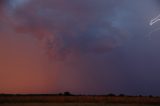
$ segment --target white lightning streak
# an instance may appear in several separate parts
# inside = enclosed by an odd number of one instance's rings
[[[158,15],[158,16],[152,19],[151,20],[149,24],[151,26],[157,22],[160,21],[160,15]]]
[[[151,26],[159,21],[160,21],[160,13],[158,16],[150,20],[149,26],[150,25]],[[153,30],[148,34],[149,39],[152,39],[150,38],[153,33],[160,30],[160,28],[157,28]]]

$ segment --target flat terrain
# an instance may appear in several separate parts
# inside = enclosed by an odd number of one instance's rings
[[[0,104],[0,106],[159,106],[157,105],[142,105],[138,104],[140,105],[134,104],[114,104],[100,103],[25,103],[27,104],[23,103],[19,103],[15,104]]]
[[[156,97],[134,96],[67,96],[45,95],[1,95],[0,98],[0,106],[160,106],[160,97]]]

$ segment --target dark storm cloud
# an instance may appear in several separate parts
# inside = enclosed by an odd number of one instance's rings
[[[25,32],[31,32],[41,39],[48,38],[46,37],[50,35],[45,35],[50,33],[51,38],[50,40],[50,37],[48,41],[50,45],[56,45],[56,44],[50,44],[53,43],[58,43],[60,42],[62,44],[57,44],[62,46],[58,48],[62,50],[62,52],[66,50],[67,49],[74,49],[79,48],[80,51],[88,51],[88,49],[94,49],[93,51],[99,50],[102,49],[102,51],[107,51],[118,46],[120,42],[124,42],[123,36],[127,36],[122,31],[111,25],[113,24],[109,22],[110,15],[114,14],[114,12],[115,8],[113,7],[120,5],[120,3],[116,1],[107,1],[109,2],[104,1],[98,2],[95,0],[89,1],[91,0],[83,1],[84,2],[71,0],[69,1],[57,1],[47,0],[44,4],[43,1],[38,1],[34,0],[32,4],[29,3],[26,7],[13,11],[11,10],[13,13],[15,20],[20,20],[16,23],[19,28],[17,28],[18,31]],[[108,41],[106,40],[110,41],[105,44],[99,44],[97,45],[98,46],[92,46],[96,43],[98,43],[97,39],[101,40],[102,39]],[[55,40],[56,39],[61,39],[62,41],[63,42],[59,41]],[[49,49],[54,49],[57,47],[52,47]],[[105,43],[106,42],[104,40],[103,43]],[[102,47],[97,47],[100,46],[102,45]],[[89,46],[93,47],[90,48]]]
[[[126,79],[127,79],[125,86],[126,88],[126,92],[134,91],[132,92],[135,93],[152,94],[159,95],[158,87],[156,87],[158,83],[159,79],[157,75],[160,72],[156,71],[159,69],[158,63],[159,59],[159,54],[158,56],[159,51],[158,40],[159,30],[148,37],[148,34],[152,31],[158,27],[158,25],[156,26],[150,26],[148,25],[150,20],[155,16],[156,16],[160,13],[159,11],[159,7],[154,0],[150,1],[149,0],[144,2],[143,0],[140,1],[132,1],[124,3],[124,4],[126,10],[122,9],[124,14],[124,10],[125,14],[128,13],[128,15],[123,15],[123,18],[118,21],[122,28],[126,29],[129,33],[130,33],[131,37],[125,45],[123,45],[121,49],[117,52],[115,58],[113,59],[117,60],[115,62],[117,69],[118,70],[122,70],[123,75],[126,75]],[[132,3],[136,5],[132,5],[129,3]],[[128,88],[130,89],[127,91],[127,87]]]
[[[160,79],[156,76],[159,72],[155,70],[152,74],[152,68],[155,67],[159,69],[158,63],[159,59],[158,50],[158,40],[156,40],[157,44],[148,40],[147,34],[153,29],[148,26],[149,22],[152,17],[157,15],[159,8],[154,0],[120,0],[122,1],[114,0],[9,0],[6,2],[0,2],[3,6],[3,12],[5,13],[1,19],[3,23],[2,27],[8,27],[8,32],[5,36],[10,36],[10,33],[14,34],[30,36],[31,42],[36,42],[36,46],[41,47],[35,52],[31,46],[30,51],[36,53],[41,50],[46,53],[51,63],[45,62],[50,65],[49,69],[45,69],[46,75],[51,81],[45,82],[49,85],[45,89],[49,92],[57,92],[67,90],[80,93],[95,93],[99,94],[112,92],[119,93],[137,94],[141,93],[146,94],[150,93],[154,94],[159,93],[159,88],[155,87]],[[22,37],[22,42],[27,37]],[[147,85],[152,87],[146,89]],[[41,67],[43,63],[39,63]],[[17,39],[19,38],[12,34]],[[34,70],[37,72],[38,68]],[[41,61],[45,58],[44,56]]]

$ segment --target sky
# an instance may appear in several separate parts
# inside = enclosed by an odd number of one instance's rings
[[[112,93],[119,94],[121,93],[129,95],[156,95],[160,96],[160,88],[159,84],[160,80],[160,41],[160,21],[151,26],[149,24],[151,19],[152,19],[160,14],[160,2],[157,0],[0,0],[0,87],[0,93],[56,93],[69,91],[75,94],[99,94],[97,95]]]

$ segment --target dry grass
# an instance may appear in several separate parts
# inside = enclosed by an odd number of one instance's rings
[[[144,105],[130,104],[113,104],[99,103],[33,103],[29,104],[31,103],[27,104],[20,103],[16,104],[4,104],[0,105],[1,106],[156,106],[154,105]]]
[[[78,104],[80,104],[89,103],[93,103],[92,105],[91,106],[96,106],[94,103],[96,104],[106,104],[103,106],[111,106],[107,103],[118,104],[152,104],[150,105],[155,104],[160,105],[160,98],[158,97],[131,97],[123,96],[125,97],[115,96],[24,96],[20,95],[22,96],[0,96],[0,106],[5,106],[4,102],[5,103],[51,103],[62,103],[55,106],[59,106],[63,103],[76,103],[77,106],[82,106]],[[63,104],[62,106],[67,106],[69,105],[67,104]],[[88,106],[90,106],[89,104],[85,105]],[[24,106],[28,106],[25,104],[24,104]],[[36,104],[35,105],[32,106],[36,106]],[[72,104],[70,104],[71,106],[72,106]],[[22,104],[21,106],[23,106]],[[114,105],[110,105],[112,106]],[[118,106],[120,105],[116,105]],[[75,104],[74,105],[75,106]]]

